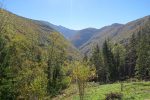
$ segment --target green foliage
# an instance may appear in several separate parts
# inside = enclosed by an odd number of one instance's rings
[[[47,69],[46,71],[48,76],[47,77],[48,81],[47,85],[47,89],[48,93],[52,96],[54,96],[60,93],[61,91],[62,90],[68,87],[71,81],[71,79],[69,75],[67,75],[69,69],[67,69],[68,65],[66,63],[67,57],[65,47],[67,45],[60,45],[59,35],[56,33],[52,33],[50,37],[52,41],[51,40],[51,44],[48,49],[48,53],[46,54],[48,54]]]
[[[94,65],[96,70],[97,80],[99,82],[103,82],[104,80],[104,78],[106,74],[106,68],[104,67],[104,63],[102,54],[101,50],[100,50],[98,45],[97,45],[93,52],[91,59],[90,58],[91,64],[93,64]]]
[[[129,44],[127,46],[126,62],[127,62],[126,65],[127,67],[128,65],[127,72],[125,74],[130,78],[135,76],[135,67],[137,58],[136,53],[137,53],[136,49],[138,42],[137,44],[137,40],[135,34],[133,34],[129,41]]]
[[[102,65],[104,66],[103,69],[105,69],[100,71],[102,71],[106,74],[102,74],[101,77],[104,79],[101,81],[105,82],[109,82],[109,81],[113,82],[119,80],[123,77],[124,77],[125,65],[126,50],[124,46],[120,44],[117,44],[117,43],[114,45],[110,44],[109,41],[105,41],[103,45],[102,52],[102,58],[104,58],[100,61],[105,63]],[[99,54],[94,54],[97,55]]]
[[[90,69],[90,67],[86,64],[87,63],[83,64],[80,62],[74,62],[73,65],[74,66],[72,74],[73,80],[74,78],[77,83],[79,92],[80,100],[83,100],[84,98],[85,90],[86,84],[87,86],[86,82],[87,82],[89,78],[93,73]]]
[[[8,44],[8,40],[9,41],[6,34],[6,28],[4,27],[7,27],[6,21],[7,19],[7,14],[4,14],[4,12],[2,8],[0,6],[0,14],[1,12],[0,17],[0,100],[4,100],[13,99],[15,98],[14,85],[13,76],[12,71],[10,67],[10,56],[11,58],[10,53],[11,55],[10,51],[10,48]]]
[[[149,80],[150,76],[150,61],[150,57],[149,48],[150,50],[149,39],[150,35],[149,34],[149,24],[145,27],[139,31],[130,38],[129,43],[125,45],[117,43],[113,44],[108,41],[105,41],[101,50],[97,45],[91,57],[91,64],[93,64],[95,66],[98,78],[97,82],[113,82],[135,77],[135,73],[136,71],[136,76],[141,79],[144,79]]]
[[[124,46],[120,44],[115,44],[113,47],[112,51],[114,56],[115,64],[115,69],[116,77],[115,75],[117,81],[118,80],[124,79],[125,75],[124,76],[125,70],[125,64],[126,50]]]
[[[62,85],[62,89],[65,89],[69,87],[71,83],[71,79],[73,79],[69,76],[65,76],[65,78],[64,76],[61,83]]]
[[[110,46],[109,41],[105,41],[103,45],[103,50],[102,48],[104,60],[104,65],[106,68],[106,80],[105,78],[106,82],[113,81],[117,80],[115,79],[116,77],[116,71],[115,73],[116,68],[115,63],[114,56],[112,52],[112,48]]]
[[[31,49],[31,46],[22,35],[16,35],[18,36],[14,36],[14,37],[11,42],[10,42],[8,46],[9,48],[9,54],[7,51],[7,53],[9,56],[8,69],[9,67],[10,72],[4,72],[7,74],[11,76],[12,84],[13,85],[9,87],[12,89],[10,90],[14,92],[14,98],[21,98],[28,99],[39,98],[39,99],[46,96],[46,83],[44,86],[44,84],[46,81],[46,76],[44,72],[44,63],[42,62],[35,62],[35,59],[36,55],[32,55],[32,52],[36,53],[36,51],[29,50]],[[6,97],[8,97],[7,94]],[[11,79],[7,80],[8,81]],[[7,84],[9,85],[8,82]],[[5,69],[7,69],[6,67]],[[12,88],[13,86],[13,90]]]
[[[139,40],[138,44],[137,45],[137,53],[136,68],[137,72],[136,73],[138,77],[138,78],[143,79],[149,79],[150,77],[150,43],[149,45],[150,41],[150,33],[149,35],[150,29],[149,31],[150,27],[149,25],[149,27],[145,27],[147,28],[140,30],[142,31],[140,32],[145,34],[141,35],[138,36]]]
[[[68,57],[72,57],[74,59],[77,54],[78,56],[78,52],[73,47],[66,39],[53,29],[40,24],[35,21],[21,17],[15,15],[9,12],[0,9],[1,14],[0,15],[0,99],[5,100],[20,99],[24,99],[28,100],[37,99],[42,100],[51,96],[53,96],[59,93],[64,89],[68,87],[71,81],[71,77],[67,75],[68,70],[67,72],[63,69],[64,65],[64,63]],[[7,19],[8,20],[4,20],[2,19]]]
[[[83,81],[87,81],[89,76],[90,71],[90,67],[84,64],[81,64],[81,62],[77,62],[79,61],[73,63],[74,68],[73,71],[73,78],[79,80]]]
[[[47,95],[46,88],[47,90],[46,84],[47,86],[46,82],[47,84],[47,78],[45,73],[44,72],[44,67],[43,65],[45,64],[40,63],[40,64],[29,61],[25,61],[23,65],[23,66],[22,70],[20,70],[16,78],[15,77],[16,83],[16,87],[18,94],[19,94],[17,98],[32,99],[34,98],[41,99],[45,98]]]

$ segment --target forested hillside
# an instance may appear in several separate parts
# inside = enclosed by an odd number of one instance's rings
[[[77,59],[80,58],[79,52],[73,47],[71,43],[67,40],[59,33],[55,30],[49,26],[42,24],[37,23],[35,22],[31,19],[24,18],[11,13],[2,9],[0,9],[0,100],[28,99],[27,100],[35,98],[41,99],[50,97],[59,93],[62,89],[66,87],[70,79],[65,76],[65,72],[62,68],[67,60]]]
[[[110,82],[108,81],[114,82],[118,80],[122,81],[127,79],[134,78],[140,79],[143,80],[149,80],[150,78],[150,57],[150,38],[150,23],[148,23],[146,24],[134,33],[132,35],[126,43],[122,42],[115,43],[110,41],[106,39],[102,46],[103,47],[99,47],[97,43],[97,45],[93,51],[92,56],[91,56],[89,61],[93,64],[95,65],[97,72],[99,82]]]
[[[94,45],[95,47],[97,43],[101,48],[103,43],[104,43],[105,39],[109,39],[112,42],[116,43],[120,42],[124,43],[128,42],[128,39],[133,35],[131,34],[137,33],[138,29],[139,31],[141,27],[145,27],[146,23],[150,23],[150,16],[146,16],[146,17],[141,18],[134,21],[129,22],[126,24],[118,24],[116,23],[109,26],[106,26],[100,29],[99,28],[96,32],[90,33],[92,34],[89,40],[84,42],[84,43],[81,44],[83,45],[78,46],[80,51],[83,53],[86,53],[91,54],[91,52],[93,48]],[[74,44],[78,43],[78,41],[75,43]],[[84,34],[86,34],[85,32]]]

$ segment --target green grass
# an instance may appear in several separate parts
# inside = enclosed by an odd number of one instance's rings
[[[119,87],[121,87],[120,83],[109,84],[103,85],[99,85],[95,83],[89,83],[86,89],[85,98],[85,100],[103,100],[105,99],[105,95],[112,92],[118,92],[123,94],[123,100],[150,100],[150,82],[133,82],[129,83],[124,83],[123,86],[123,92],[121,92],[121,88]],[[64,94],[59,96],[58,95],[57,99],[55,98],[54,100],[79,100],[79,97],[76,85],[72,85],[62,93]]]

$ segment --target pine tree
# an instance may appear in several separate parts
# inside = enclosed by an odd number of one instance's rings
[[[115,44],[113,47],[113,51],[112,49],[115,61],[115,62],[116,72],[115,70],[116,74],[116,79],[119,80],[126,78],[125,77],[125,61],[126,51],[123,45],[119,44]]]
[[[136,52],[137,43],[137,39],[135,34],[133,34],[129,41],[129,43],[127,49],[128,50],[126,58],[126,67],[127,65],[126,71],[126,75],[130,78],[135,76],[135,70],[137,55],[136,57],[137,50]],[[138,34],[140,34],[139,32]]]
[[[105,73],[106,73],[104,69],[103,62],[102,54],[100,50],[98,45],[97,44],[93,52],[91,59],[91,63],[94,64],[96,70],[97,80],[99,82],[104,82]]]
[[[116,71],[114,58],[110,45],[109,46],[108,41],[105,40],[104,44],[103,45],[103,50],[104,64],[106,72],[106,82],[113,81],[115,81],[115,75],[116,77],[115,69]]]
[[[143,29],[142,30],[142,36],[141,34],[140,39],[137,46],[137,55],[136,68],[137,76],[141,79],[146,79],[150,78],[150,29],[149,31],[150,27],[149,25]]]

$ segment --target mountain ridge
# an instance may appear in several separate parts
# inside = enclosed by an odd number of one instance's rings
[[[101,47],[104,41],[109,38],[110,41],[114,43],[119,42],[125,40],[126,40],[131,37],[133,33],[136,33],[139,29],[140,31],[140,28],[145,26],[145,24],[150,22],[150,17],[149,15],[142,18],[138,19],[137,19],[133,21],[129,22],[125,24],[121,24],[116,26],[116,24],[113,24],[109,26],[106,26],[100,29],[102,31],[100,31],[96,34],[89,40],[85,43],[79,47],[79,49],[81,52],[82,53],[87,53],[92,52],[92,48],[96,45],[94,44],[98,44]]]
[[[65,27],[61,25],[55,25],[48,22],[47,21],[35,20],[30,19],[17,15],[19,17],[23,19],[25,19],[24,18],[39,24],[39,25],[44,26],[45,31],[49,31],[49,29],[54,30],[62,34],[64,38],[65,38],[69,39],[66,41],[71,41],[72,43],[75,47],[72,47],[74,48],[76,47],[82,53],[89,53],[91,52],[94,45],[97,44],[101,47],[104,41],[104,40],[109,38],[112,42],[119,42],[124,40],[128,38],[140,28],[138,27],[144,27],[144,24],[150,19],[150,15],[148,15],[144,17],[131,21],[125,24],[115,23],[112,24],[98,29],[96,28],[92,28],[92,27],[79,30],[73,30]],[[14,15],[16,15],[15,13]]]
[[[53,33],[53,36],[57,36],[58,38],[57,44],[63,46],[63,47],[67,52],[68,57],[74,58],[78,58],[80,55],[78,50],[74,47],[70,41],[66,39],[57,31],[53,28],[45,24],[39,23],[32,19],[30,19],[14,14],[13,13],[6,10],[3,10],[4,13],[2,14],[5,14],[5,18],[7,18],[8,27],[7,32],[8,38],[11,40],[13,37],[18,35],[22,37],[22,38],[26,38],[29,39],[25,41],[33,42],[36,43],[34,44],[40,48],[43,48],[44,46],[44,49],[51,45],[51,42],[54,40],[51,38]]]
[[[55,25],[47,21],[38,20],[34,20],[37,21],[35,22],[42,23],[53,28],[60,33],[67,39],[69,40],[69,39],[73,37],[78,30],[75,30],[67,28],[61,25]]]

